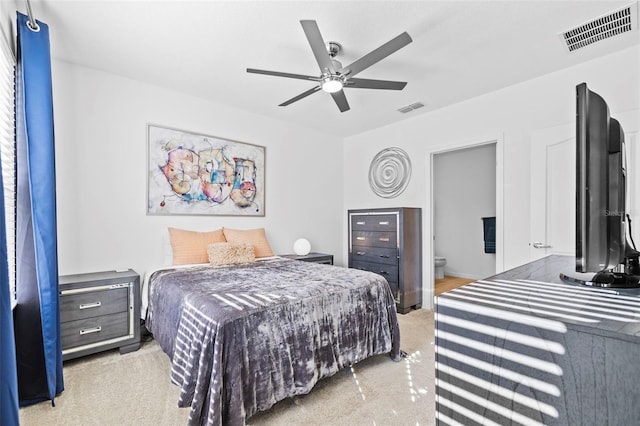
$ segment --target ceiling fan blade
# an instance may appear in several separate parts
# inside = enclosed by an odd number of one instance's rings
[[[356,78],[348,79],[345,85],[346,88],[355,88],[374,89],[397,90],[401,90],[405,87],[407,83],[398,81],[379,80],[367,79]]]
[[[343,74],[348,74],[349,77],[354,76],[365,69],[385,58],[400,49],[412,42],[412,40],[408,33],[404,32],[396,37],[347,66],[338,71]]]
[[[350,107],[347,100],[343,90],[340,90],[340,91],[332,93],[331,94],[336,104],[342,113],[350,109]]]
[[[281,72],[247,68],[247,72],[250,73],[260,74],[273,76],[300,79],[314,81],[320,81],[319,77],[288,73]]]
[[[286,101],[279,105],[280,106],[286,106],[297,101],[302,99],[320,90],[320,86],[315,86],[315,87],[300,94]]]
[[[322,73],[326,72],[327,68],[330,73],[334,74],[335,70],[324,41],[315,20],[301,20],[300,22],[302,26],[313,53]]]

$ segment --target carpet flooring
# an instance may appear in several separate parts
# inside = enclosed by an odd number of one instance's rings
[[[310,394],[283,400],[267,411],[256,414],[247,421],[247,425],[405,425],[422,426],[435,424],[433,318],[432,311],[419,310],[398,316],[401,330],[401,347],[409,356],[395,363],[386,354],[372,357],[317,383]],[[22,426],[39,425],[155,425],[187,425],[188,408],[177,408],[178,387],[170,383],[170,361],[153,339],[134,353],[120,355],[116,350],[69,361],[64,364],[65,391],[56,399],[54,408],[49,401],[20,409],[20,418]]]

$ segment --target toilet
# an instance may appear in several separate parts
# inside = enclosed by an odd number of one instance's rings
[[[446,264],[446,258],[442,257],[435,256],[434,258],[435,274],[434,272],[435,278],[436,279],[443,279],[444,277],[444,267]]]

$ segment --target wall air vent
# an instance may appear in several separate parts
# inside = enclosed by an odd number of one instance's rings
[[[571,52],[602,40],[628,32],[637,30],[638,17],[637,2],[625,7],[571,29],[561,34],[567,48]]]
[[[397,111],[401,112],[402,113],[407,113],[417,109],[421,108],[425,106],[424,104],[420,102],[416,102],[416,103],[411,104],[398,109]]]

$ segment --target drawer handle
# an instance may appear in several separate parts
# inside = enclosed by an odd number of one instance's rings
[[[356,237],[357,240],[363,241],[367,238],[364,237]]]
[[[380,241],[387,242],[391,240],[388,238],[383,237],[379,238]]]
[[[101,302],[99,301],[97,302],[89,303],[85,304],[81,304],[79,305],[79,309],[81,310],[99,307],[101,306]]]
[[[355,223],[358,225],[363,225],[366,223],[363,221],[359,221]]]
[[[97,326],[89,329],[81,329],[80,331],[80,335],[90,334],[93,333],[100,332],[101,330],[101,326]]]
[[[380,271],[379,274],[384,275],[389,275],[389,272],[385,271]]]
[[[389,221],[381,221],[380,220],[379,225],[389,225]]]
[[[366,252],[365,252],[359,251],[361,252],[356,252],[357,255],[361,255],[361,256],[366,254]]]
[[[378,257],[385,258],[389,258],[389,256],[387,255],[381,255]]]

